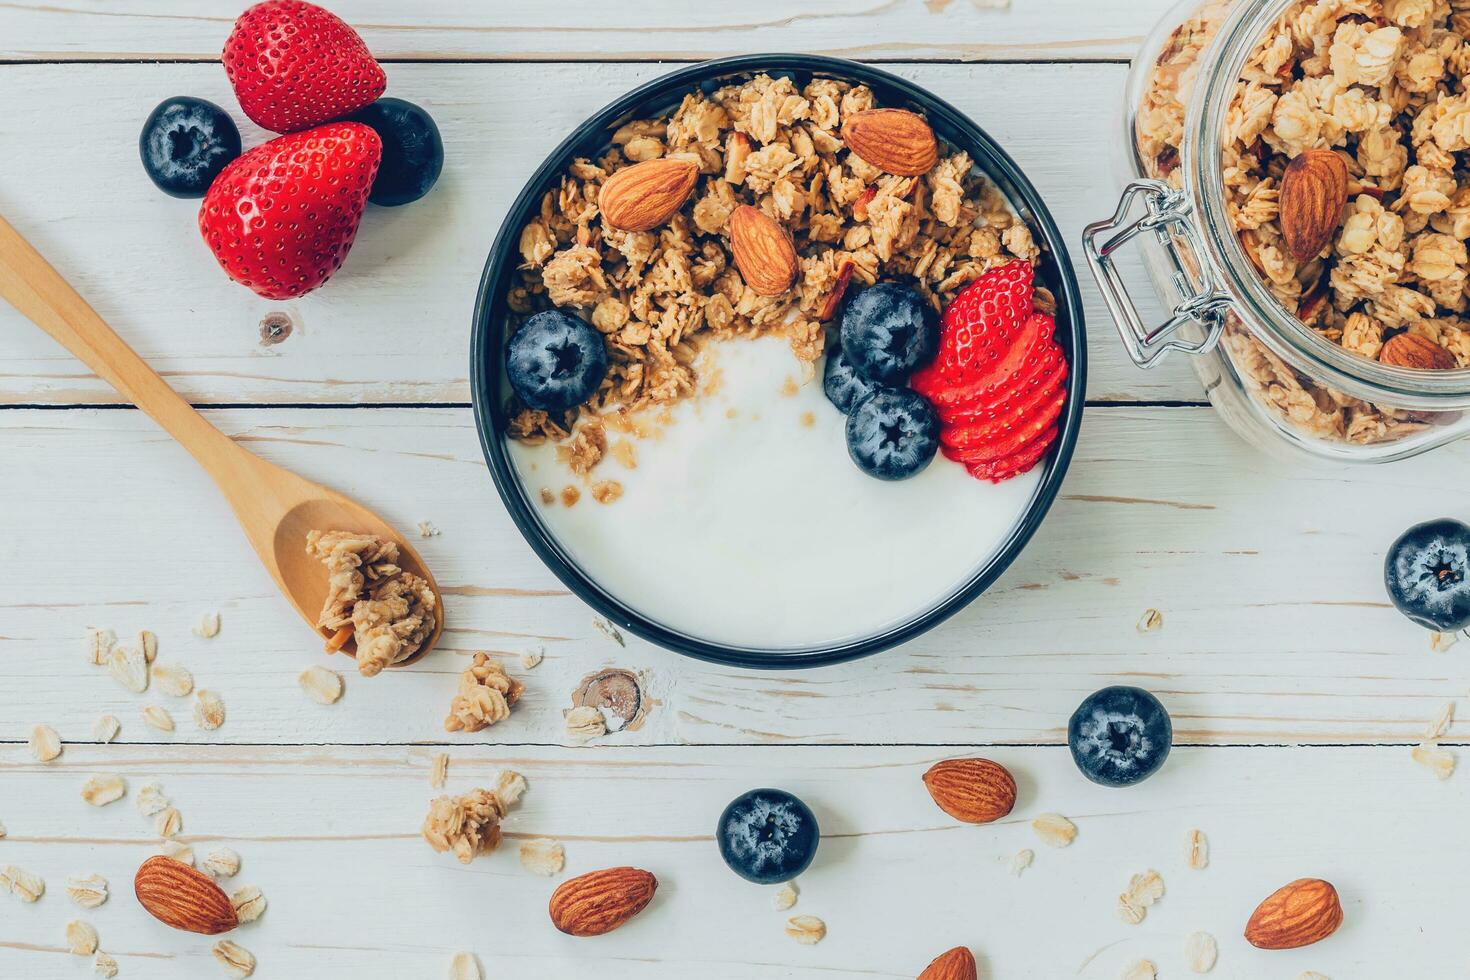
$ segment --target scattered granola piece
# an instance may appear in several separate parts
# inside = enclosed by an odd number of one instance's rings
[[[626,647],[626,641],[617,627],[601,616],[594,616],[592,621],[593,627],[621,647]]]
[[[29,741],[30,752],[37,761],[44,763],[54,761],[62,753],[62,743],[56,731],[48,725],[43,724],[34,726]]]
[[[1149,633],[1159,630],[1163,624],[1163,616],[1157,609],[1149,608],[1144,611],[1137,624],[1137,631],[1141,633]]]
[[[441,752],[435,756],[431,767],[430,778],[431,786],[439,789],[446,784],[449,759],[448,754]]]
[[[159,853],[174,860],[187,865],[191,868],[195,866],[196,860],[192,847],[177,841],[166,840]]]
[[[256,964],[255,957],[246,950],[230,940],[219,940],[211,949],[212,954],[229,976],[242,980],[252,975]]]
[[[1185,959],[1190,971],[1199,974],[1208,973],[1214,968],[1218,957],[1218,948],[1215,938],[1207,932],[1193,932],[1185,940]]]
[[[798,891],[794,882],[786,882],[773,894],[773,905],[776,911],[785,911],[793,908],[798,899]]]
[[[150,783],[141,788],[135,796],[135,808],[145,818],[152,817],[168,808],[170,804],[168,797],[163,794],[160,784]]]
[[[136,646],[119,645],[112,648],[108,656],[107,666],[111,676],[127,689],[135,693],[144,693],[149,685],[150,667],[141,648]]]
[[[1411,754],[1414,761],[1430,770],[1441,780],[1447,779],[1453,774],[1456,764],[1456,759],[1453,753],[1432,742],[1426,742],[1414,748]]]
[[[521,655],[521,661],[523,669],[530,670],[538,666],[544,659],[544,648],[536,648],[525,652]]]
[[[154,663],[158,649],[158,641],[156,635],[148,630],[141,630],[138,635],[138,646],[143,652],[145,660],[150,664]]]
[[[330,705],[341,699],[344,689],[343,677],[336,672],[319,665],[311,665],[298,676],[298,683],[307,696],[319,704]]]
[[[205,872],[215,877],[234,877],[240,870],[240,858],[237,852],[227,847],[221,847],[213,850],[207,855],[201,866]]]
[[[824,921],[817,917],[809,915],[801,915],[789,919],[785,928],[786,934],[802,945],[814,945],[822,941],[826,934],[826,927]]]
[[[1190,831],[1186,837],[1186,860],[1188,868],[1195,870],[1200,870],[1206,868],[1209,862],[1209,846],[1207,838],[1203,831],[1195,829]]]
[[[448,973],[448,980],[483,980],[484,975],[477,957],[472,953],[463,951],[455,953],[451,961]]]
[[[43,896],[45,891],[45,882],[40,876],[14,865],[8,865],[0,873],[0,888],[8,891],[25,903],[33,903]]]
[[[192,631],[198,637],[207,639],[212,638],[219,633],[221,626],[221,614],[217,611],[210,611],[202,614]]]
[[[449,715],[445,718],[444,727],[447,732],[478,732],[508,718],[511,708],[519,699],[523,691],[523,684],[509,677],[502,666],[490,660],[486,653],[475,653],[473,663],[461,673],[458,691],[452,701]]]
[[[158,705],[148,705],[142,709],[142,717],[148,726],[163,732],[174,732],[175,724],[170,712]]]
[[[623,485],[617,480],[604,480],[591,484],[590,491],[592,497],[599,503],[604,505],[613,503],[623,495]]]
[[[1123,973],[1122,980],[1156,980],[1157,974],[1157,968],[1151,961],[1141,960],[1136,962]]]
[[[1012,875],[1019,876],[1032,865],[1034,858],[1034,851],[1030,849],[1021,849],[1011,858],[1009,869]]]
[[[108,954],[99,951],[94,958],[93,967],[96,974],[106,980],[116,977],[118,972],[118,965],[115,959]]]
[[[116,636],[113,630],[106,628],[88,627],[87,636],[87,650],[89,662],[96,666],[105,666],[108,661],[108,656],[116,641]]]
[[[563,870],[565,863],[565,853],[563,844],[545,838],[539,838],[521,842],[519,849],[519,858],[523,867],[535,874],[546,876],[552,876]]]
[[[579,502],[581,495],[580,489],[573,485],[567,485],[561,490],[560,497],[562,504],[566,507],[571,508]]]
[[[69,952],[79,956],[91,956],[96,953],[98,947],[99,939],[97,932],[93,926],[81,920],[72,920],[65,927],[66,944]]]
[[[500,821],[508,810],[519,798],[525,787],[524,779],[518,774],[507,772],[500,776],[495,790],[478,789],[459,797],[441,796],[432,802],[422,828],[424,838],[436,852],[452,851],[461,863],[470,863],[476,855],[494,851],[501,841]]]
[[[176,837],[182,828],[182,819],[180,811],[174,807],[169,807],[155,816],[155,832],[159,837],[170,838]]]
[[[201,689],[196,692],[196,698],[193,708],[194,719],[200,729],[210,731],[218,729],[225,719],[225,708],[221,699],[215,692],[207,689]]]
[[[194,680],[191,672],[184,667],[168,664],[155,664],[152,669],[152,679],[165,694],[175,697],[183,697],[192,693],[194,686]]]
[[[98,717],[91,728],[94,739],[105,744],[110,743],[116,738],[120,731],[120,723],[114,715],[105,714]]]
[[[373,677],[386,668],[408,660],[417,654],[436,628],[438,600],[425,579],[401,569],[397,543],[370,535],[336,531],[325,532],[314,530],[307,534],[306,551],[327,566],[330,588],[316,625],[336,632],[351,626],[356,645],[356,665],[363,676]]]
[[[548,487],[542,487],[539,492],[539,496],[541,501],[544,506],[550,506],[554,504],[556,500],[555,494]]]
[[[86,876],[73,875],[68,877],[66,885],[67,894],[75,904],[86,909],[96,909],[108,900],[108,885],[106,879],[96,873]]]
[[[1429,635],[1429,644],[1432,652],[1446,652],[1459,641],[1459,633],[1431,631]]]
[[[428,538],[441,535],[441,531],[430,521],[420,521],[417,525],[418,532],[421,537]]]
[[[1453,721],[1455,706],[1453,702],[1447,702],[1436,717],[1426,729],[1425,738],[1431,740],[1437,739],[1446,734],[1449,730]]]
[[[231,903],[235,910],[240,923],[244,924],[256,921],[266,911],[267,901],[258,886],[250,885],[238,889],[231,894]]]
[[[570,709],[565,716],[565,729],[568,736],[579,743],[583,743],[607,734],[606,720],[598,708],[588,705],[582,705]]]
[[[1072,822],[1059,814],[1047,813],[1032,820],[1032,829],[1041,841],[1051,847],[1060,848],[1070,845],[1076,837],[1077,829]]]
[[[123,797],[126,792],[126,783],[122,777],[114,774],[92,776],[86,780],[81,790],[81,796],[88,803],[96,807],[108,805]]]

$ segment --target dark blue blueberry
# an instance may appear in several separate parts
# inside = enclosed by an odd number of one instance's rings
[[[1113,787],[1129,786],[1148,778],[1162,766],[1170,751],[1172,743],[1172,726],[1168,713],[1156,697],[1143,689],[1127,686],[1114,686],[1100,690],[1084,700],[1071,717],[1068,730],[1070,748],[1075,764],[1088,779],[1101,785]]]
[[[606,374],[608,359],[602,335],[586,322],[561,310],[548,310],[530,316],[513,335],[507,349],[507,374],[514,391],[528,407],[555,413],[563,412],[582,403],[595,392]]]
[[[205,100],[189,97],[175,97],[161,102],[146,119],[139,140],[140,155],[147,175],[159,189],[172,196],[182,198],[199,198],[204,196],[213,180],[227,165],[241,155],[241,139],[236,125],[222,108]]]
[[[902,384],[910,374],[933,357],[937,349],[938,337],[937,317],[932,307],[915,290],[893,283],[879,283],[860,292],[848,302],[841,323],[841,346],[849,362],[856,371],[871,381],[890,386]]]
[[[348,117],[373,129],[382,140],[382,160],[369,195],[370,202],[383,206],[396,206],[413,202],[426,195],[440,176],[444,159],[443,145],[439,131],[431,116],[421,107],[401,99],[388,97],[380,99]]]
[[[824,391],[828,400],[844,414],[850,414],[855,403],[873,391],[877,385],[856,373],[840,346],[828,354],[824,371]]]
[[[721,815],[716,831],[716,837],[722,858],[736,874],[754,883],[767,884],[789,881],[806,870],[815,855],[820,837],[819,827],[810,809],[794,795],[778,789],[755,789],[737,798],[727,806]]]
[[[1390,597],[1397,609],[1415,623],[1432,630],[1454,632],[1470,626],[1470,528],[1455,519],[1439,519],[1414,526],[1393,543],[1385,560],[1385,582]]]
[[[939,422],[930,404],[913,390],[878,387],[853,405],[846,424],[846,438],[850,457],[866,473],[882,480],[903,480],[918,474],[930,463],[938,448]]]

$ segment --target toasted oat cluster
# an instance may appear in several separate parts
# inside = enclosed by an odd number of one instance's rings
[[[450,732],[478,732],[509,717],[511,707],[518,701],[524,689],[523,684],[507,675],[503,667],[491,661],[486,653],[476,653],[471,666],[461,673],[458,691],[453,699],[443,727]]]
[[[460,862],[468,864],[479,854],[494,851],[503,837],[499,824],[511,806],[518,802],[526,787],[525,779],[517,773],[508,771],[501,774],[494,789],[476,789],[461,797],[442,796],[433,800],[422,827],[422,835],[435,852],[452,851]]]
[[[337,650],[349,636],[355,640],[357,667],[363,676],[375,676],[385,668],[411,658],[435,630],[438,599],[425,579],[399,568],[397,543],[366,534],[315,530],[308,533],[307,552],[322,561],[329,573],[329,591],[317,625],[337,632],[329,647]]]
[[[1386,342],[1401,332],[1420,336],[1448,353],[1418,358],[1414,366],[1470,367],[1466,240],[1470,238],[1470,184],[1455,155],[1470,148],[1470,93],[1460,80],[1470,69],[1470,0],[1303,0],[1288,9],[1254,48],[1233,96],[1222,162],[1230,214],[1246,253],[1279,301],[1322,337],[1368,359],[1382,359]],[[1309,383],[1232,321],[1223,342],[1252,389],[1287,418],[1316,435],[1364,444],[1396,439],[1425,427],[1409,414],[1365,403]],[[1139,152],[1151,175],[1182,185],[1179,165],[1185,113],[1201,55],[1230,11],[1229,3],[1210,3],[1177,30],[1161,55],[1137,118]],[[1334,151],[1348,168],[1348,201],[1341,225],[1322,252],[1304,261],[1294,255],[1283,234],[1280,203],[1283,176],[1290,161],[1313,149]]]
[[[519,440],[559,442],[563,460],[582,477],[604,457],[608,428],[640,432],[633,414],[663,408],[699,391],[697,354],[704,339],[784,334],[810,376],[825,347],[824,319],[831,316],[849,264],[854,285],[905,277],[937,308],[985,270],[1018,257],[1037,263],[1040,251],[998,190],[976,171],[966,153],[945,150],[923,176],[888,175],[848,150],[840,134],[845,118],[876,106],[870,88],[820,78],[799,89],[790,78],[763,75],[710,93],[692,92],[669,117],[632,121],[613,133],[611,148],[598,160],[579,159],[543,199],[539,215],[521,230],[519,282],[509,293],[509,306],[519,315],[557,306],[578,311],[605,336],[609,369],[601,387],[584,405],[560,417],[515,405],[508,433]],[[687,159],[698,165],[698,184],[672,220],[650,231],[618,231],[599,212],[600,189],[613,174],[634,164],[662,158]],[[790,233],[800,264],[792,287],[775,295],[762,295],[744,281],[731,255],[729,219],[740,205],[754,205]],[[1055,302],[1043,289],[1039,301],[1049,309]]]

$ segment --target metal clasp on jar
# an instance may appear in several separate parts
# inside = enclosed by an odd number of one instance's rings
[[[1224,325],[1224,310],[1233,303],[1204,257],[1204,245],[1191,218],[1192,206],[1185,194],[1162,181],[1142,178],[1127,185],[1114,216],[1087,226],[1083,236],[1084,253],[1129,355],[1140,368],[1151,368],[1170,352],[1201,354],[1211,352],[1219,341]],[[1168,321],[1150,330],[1146,327],[1112,258],[1115,252],[1137,236],[1150,231],[1172,266],[1170,274],[1177,295],[1184,297]],[[1173,335],[1186,324],[1199,324],[1204,334],[1200,340],[1187,340]],[[1130,222],[1136,200],[1144,204],[1144,215]],[[1187,244],[1188,256],[1180,247]]]

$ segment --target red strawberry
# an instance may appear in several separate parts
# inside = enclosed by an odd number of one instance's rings
[[[283,133],[304,130],[347,115],[374,102],[386,90],[386,76],[360,36],[335,14],[303,0],[266,0],[247,9],[237,20],[221,54],[224,67],[244,113],[261,127]]]
[[[1014,375],[997,383],[977,397],[957,405],[936,407],[936,411],[942,423],[949,425],[973,424],[992,417],[1006,405],[1012,403],[1024,393],[1047,389],[1066,380],[1068,367],[1062,348],[1054,342],[1047,342],[1037,356],[1029,361]]]
[[[996,461],[967,464],[967,471],[974,477],[996,483],[1003,482],[1028,471],[1042,459],[1055,441],[1058,434],[1058,427],[1054,425],[1019,452]]]
[[[1010,433],[1023,428],[1044,409],[1048,409],[1065,385],[1065,372],[1051,375],[1041,383],[1016,392],[1005,401],[984,412],[973,413],[961,420],[943,424],[940,438],[943,443],[961,448],[981,445],[1006,438]]]
[[[1017,260],[990,270],[965,288],[947,307],[941,319],[940,353],[930,365],[914,375],[912,386],[927,397],[935,396],[945,387],[970,383],[978,374],[987,374],[1013,345],[1031,311],[1034,294],[1034,270],[1026,261]]]
[[[998,433],[985,432],[982,427],[957,434],[953,428],[944,428],[941,432],[941,449],[948,458],[965,463],[990,462],[1017,453],[1048,429],[1055,425],[1063,410],[1067,394],[1064,387],[1055,393],[1021,422]],[[965,437],[968,441],[956,442],[957,437]]]
[[[966,380],[942,388],[935,392],[932,398],[937,408],[950,409],[980,404],[1002,397],[1009,383],[1045,356],[1050,346],[1054,346],[1055,323],[1051,317],[1039,312],[1029,315],[1009,346],[983,370],[968,373]]]
[[[231,163],[213,182],[198,213],[201,233],[226,274],[264,297],[278,300],[299,296],[323,284],[340,266],[352,245],[382,154],[381,140],[371,128],[358,123],[342,122],[326,125],[306,132],[284,135],[254,148]]]

